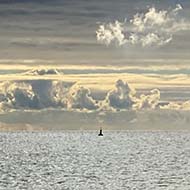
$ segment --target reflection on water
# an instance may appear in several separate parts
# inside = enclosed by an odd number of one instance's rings
[[[92,132],[86,131],[82,132],[76,131],[70,132],[22,132],[0,133],[0,189],[6,189],[10,190],[15,189],[69,189],[105,189],[111,189],[115,190],[120,189],[169,189],[190,190],[190,133],[186,132],[122,132],[112,131],[104,132],[104,137],[98,137],[96,132]]]

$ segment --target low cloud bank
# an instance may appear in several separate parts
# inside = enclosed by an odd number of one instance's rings
[[[110,111],[133,110],[145,110],[162,109],[185,110],[190,110],[190,105],[189,101],[181,103],[171,102],[166,103],[168,104],[162,105],[160,103],[160,92],[158,89],[154,89],[147,93],[138,95],[135,90],[130,87],[128,83],[121,80],[116,81],[115,86],[112,90],[108,91],[106,95],[103,100],[98,100],[94,95],[93,97],[90,89],[80,86],[76,83],[72,82],[57,81],[49,80],[29,80],[25,81],[14,81],[4,82],[0,83],[0,109],[2,112],[16,110],[38,110],[50,108],[58,109],[71,110],[81,111],[85,112],[94,111]]]
[[[68,92],[70,88],[74,83],[65,82],[61,81],[41,80],[35,80],[31,81],[27,81],[7,82],[2,82],[0,85],[0,107],[1,111],[9,111],[13,109],[41,109],[50,107],[57,108],[61,107],[62,108],[66,107],[66,95]]]
[[[190,31],[190,23],[186,21],[178,15],[179,11],[183,10],[183,7],[178,3],[175,8],[170,10],[158,10],[154,7],[149,8],[146,13],[138,13],[133,16],[133,18],[124,22],[116,21],[112,23],[104,24],[100,25],[96,32],[97,37],[97,41],[103,44],[108,45],[114,43],[120,46],[127,45],[140,45],[144,47],[149,46],[162,46],[167,44],[172,41],[174,34],[180,31],[186,30]]]

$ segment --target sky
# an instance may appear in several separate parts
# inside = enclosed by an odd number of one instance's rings
[[[0,7],[0,126],[0,130],[15,129],[98,129],[100,125],[107,129],[165,129],[189,129],[190,119],[190,42],[190,4],[189,0],[100,0],[92,1],[88,0],[0,0]]]

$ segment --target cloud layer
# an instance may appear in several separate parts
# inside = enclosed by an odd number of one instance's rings
[[[26,75],[59,75],[59,72],[55,69],[35,69],[31,70],[27,71],[29,72],[23,73]]]
[[[116,81],[115,85],[113,89],[107,92],[103,99],[100,99],[92,94],[90,89],[73,82],[67,82],[56,80],[35,79],[37,80],[14,81],[4,82],[0,83],[0,109],[2,112],[16,110],[39,110],[52,108],[55,109],[73,110],[86,112],[93,111],[109,111],[132,110],[145,110],[162,109],[185,110],[190,110],[190,105],[189,101],[183,103],[169,102],[164,104],[160,104],[160,92],[157,88],[149,91],[144,94],[137,94],[135,90],[130,87],[128,83],[120,79]]]
[[[54,109],[74,110],[86,112],[93,111],[110,111],[135,110],[169,109],[174,110],[189,110],[190,106],[188,98],[178,101],[164,100],[160,98],[160,90],[147,88],[141,80],[141,88],[146,90],[136,92],[129,84],[126,80],[131,81],[129,76],[123,75],[123,79],[115,80],[117,77],[115,79],[109,80],[111,86],[106,90],[101,92],[100,88],[100,84],[105,88],[108,84],[106,79],[103,84],[102,81],[96,88],[89,86],[84,81],[80,81],[75,78],[78,82],[74,82],[66,77],[67,74],[63,74],[63,71],[54,69],[47,68],[43,69],[39,68],[37,69],[33,69],[21,74],[22,77],[19,80],[17,75],[8,81],[2,78],[3,82],[0,83],[0,109],[2,112],[16,110],[31,110]],[[94,83],[94,79],[88,76],[87,80]],[[177,81],[180,79],[173,76]],[[180,80],[184,80],[183,76]],[[62,80],[66,78],[66,82]],[[167,93],[165,90],[163,93]],[[135,79],[136,83],[137,79]],[[114,86],[114,82],[116,81]]]
[[[30,80],[5,81],[0,83],[0,130],[21,130],[25,129],[29,130],[60,129],[87,129],[97,129],[97,126],[102,126],[106,129],[142,129],[146,130],[153,129],[159,130],[178,129],[188,129],[190,120],[189,116],[190,106],[190,101],[176,102],[177,101],[163,102],[160,98],[161,95],[159,90],[155,89],[137,92],[125,81],[120,79],[116,81],[112,88],[100,98],[99,94],[93,90],[74,82],[68,82],[60,80],[49,79],[45,79],[46,75],[42,80],[40,74],[36,79]],[[101,85],[105,85],[103,81]]]
[[[125,45],[140,45],[144,47],[149,46],[162,46],[172,41],[174,34],[180,31],[186,30],[190,30],[190,24],[178,15],[179,11],[183,10],[182,6],[178,3],[175,8],[171,10],[158,10],[153,7],[148,9],[148,11],[144,13],[138,13],[133,16],[133,18],[128,21],[122,22],[117,21],[117,20],[113,23],[101,24],[96,32],[97,40],[101,43],[108,45],[114,43],[120,46]]]
[[[0,93],[0,105],[1,111],[9,111],[13,109],[27,109],[25,110],[34,109],[42,109],[50,107],[55,108],[60,108],[58,107],[64,108],[66,105],[66,95],[73,83],[65,82],[61,81],[41,80],[33,80],[31,81],[17,81],[3,82],[0,84],[1,88]]]

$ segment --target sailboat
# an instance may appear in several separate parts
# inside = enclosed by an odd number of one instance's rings
[[[103,136],[103,132],[101,131],[103,131],[101,127],[98,135],[99,136]]]

